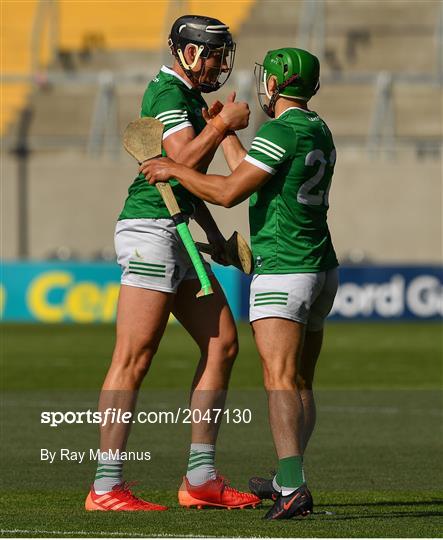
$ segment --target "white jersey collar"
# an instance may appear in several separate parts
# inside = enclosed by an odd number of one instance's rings
[[[279,116],[274,119],[276,119],[280,118],[282,115],[291,110],[295,109],[300,110],[305,113],[309,113],[314,111],[304,109],[299,107],[297,107],[293,106],[295,107],[290,107],[284,110]]]
[[[161,67],[161,71],[175,77],[181,81],[183,83],[190,89],[192,89],[193,88],[191,84],[179,75],[172,69],[164,65]]]

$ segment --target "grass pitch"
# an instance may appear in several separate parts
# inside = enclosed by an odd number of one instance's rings
[[[152,460],[125,464],[125,478],[141,482],[134,492],[151,500],[172,506],[166,513],[85,513],[82,504],[94,474],[95,462],[56,462],[52,465],[40,460],[40,448],[56,451],[62,447],[80,451],[98,447],[96,425],[65,425],[54,428],[40,424],[40,412],[95,409],[99,390],[112,350],[115,332],[112,326],[60,326],[2,325],[2,506],[1,529],[3,536],[180,536],[343,537],[440,537],[443,529],[442,511],[441,426],[441,327],[436,324],[329,324],[317,375],[318,424],[306,456],[306,472],[315,502],[315,514],[308,519],[268,523],[261,519],[269,502],[254,510],[184,510],[177,506],[176,490],[186,466],[190,427],[186,424],[133,425],[129,449],[150,451]],[[217,466],[237,487],[246,489],[249,475],[266,474],[277,464],[266,418],[266,403],[259,363],[248,325],[239,326],[241,351],[234,370],[227,407],[251,410],[252,422],[222,425],[217,451]],[[194,344],[178,325],[170,325],[140,393],[139,410],[173,410],[187,405],[187,395],[198,353]]]

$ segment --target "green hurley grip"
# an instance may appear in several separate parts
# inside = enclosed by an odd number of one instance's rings
[[[190,257],[200,282],[202,290],[202,296],[213,294],[211,282],[210,281],[202,261],[200,254],[197,249],[194,242],[187,225],[186,222],[181,222],[176,225],[177,230]]]

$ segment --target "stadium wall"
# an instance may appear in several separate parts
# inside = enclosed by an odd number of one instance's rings
[[[98,323],[114,321],[119,288],[120,268],[114,263],[62,263],[56,262],[26,263],[10,262],[3,264],[0,282],[0,313],[3,321],[53,323]],[[443,269],[438,266],[345,266],[340,268],[340,286],[330,318],[336,320],[437,320],[443,315]],[[235,269],[213,265],[214,272],[224,289],[235,318],[247,320],[248,314],[250,276],[245,276]]]

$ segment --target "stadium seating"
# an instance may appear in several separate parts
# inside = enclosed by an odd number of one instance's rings
[[[325,83],[312,103],[313,108],[324,115],[337,137],[343,140],[363,144],[368,135],[375,103],[375,85],[372,81],[381,70],[401,75],[419,73],[431,76],[436,72],[438,56],[436,33],[441,8],[440,3],[432,0],[420,0],[419,5],[420,17],[417,16],[418,3],[407,0],[388,2],[381,0],[325,0],[325,56],[322,67]],[[255,60],[260,62],[268,49],[286,46],[300,46],[297,30],[301,15],[302,3],[294,3],[283,0],[274,0],[271,7],[280,17],[269,19],[269,2],[256,2],[241,31],[237,56],[237,68],[253,70]],[[437,144],[442,135],[442,87],[437,85],[419,85],[402,82],[394,85],[393,95],[394,125],[396,135],[406,141],[419,137]],[[313,38],[308,45],[315,52],[319,52],[317,41]],[[341,81],[341,76],[354,76],[357,82]]]
[[[396,125],[396,132],[399,137],[433,138],[441,140],[442,134],[442,106],[443,92],[440,86],[420,85],[398,85],[394,91],[394,97]]]
[[[326,0],[326,48],[331,56],[335,57],[339,68],[351,72],[376,72],[382,70],[398,73],[431,73],[435,71],[437,62],[436,30],[439,17],[440,3],[433,0],[422,0],[415,2],[408,0],[398,0],[387,2],[383,0],[360,0],[356,1],[342,0]]]
[[[188,2],[165,2],[161,0],[146,2],[131,2],[127,9],[122,2],[109,2],[104,11],[102,2],[91,0],[86,3],[61,0],[60,5],[60,39],[62,48],[73,50],[82,48],[85,44],[85,39],[95,39],[104,46],[111,49],[135,49],[140,48],[146,50],[155,49],[163,46],[165,33],[169,28],[169,20],[183,13],[183,10],[193,13],[204,13],[209,16],[220,17],[222,12],[225,18],[231,25],[234,31],[238,29],[253,2],[249,0],[229,3],[229,11],[226,13],[226,2],[220,1],[207,2],[199,0],[192,0]]]
[[[394,75],[392,102],[395,135],[398,143],[410,143],[414,145],[416,155],[441,151],[443,122],[442,109],[443,90],[441,84],[425,84],[421,79],[408,81],[407,76],[420,73],[423,77],[431,77],[437,73],[439,57],[437,35],[437,27],[441,10],[441,4],[432,0],[421,0],[419,4],[406,0],[387,2],[380,0],[362,0],[351,3],[347,0],[326,0],[325,55],[324,72],[337,76],[341,74],[357,76],[361,74],[375,74],[381,71],[389,72]],[[373,84],[360,85],[337,84],[328,87],[324,85],[316,101],[320,112],[325,114],[336,136],[345,138],[351,134],[363,141],[368,132],[374,108],[375,89]],[[403,77],[401,81],[395,82],[395,75]]]
[[[23,76],[30,72],[31,60],[31,46],[32,22],[37,2],[32,1],[28,2],[2,2],[2,14],[1,27],[2,41],[1,56],[2,74],[12,74]],[[28,84],[19,82],[12,84],[6,84],[2,83],[0,88],[1,96],[0,135],[4,133],[7,126],[13,119],[15,114],[24,105],[30,89]]]
[[[381,0],[325,0],[325,48],[326,56],[322,71],[338,71],[350,73],[371,73],[384,70],[402,73],[426,72],[430,73],[435,70],[437,61],[436,31],[439,18],[440,3],[433,0],[420,0],[420,16],[417,18],[418,3],[407,0],[399,0],[388,2]],[[253,6],[250,15],[243,24],[239,41],[243,45],[239,48],[237,67],[248,69],[254,66],[254,61],[260,60],[268,49],[284,46],[300,46],[300,37],[297,32],[300,19],[302,15],[302,2],[288,2],[284,0],[273,0],[272,2],[258,1]],[[318,43],[314,40],[308,44],[314,50],[318,49]],[[270,17],[270,5],[273,13],[278,13],[278,17]]]
[[[163,22],[167,14],[168,3],[160,1],[142,2],[130,2],[130,10],[121,2],[108,2],[103,10],[103,2],[96,1],[80,2],[71,2],[63,0],[59,3],[60,9],[60,45],[62,49],[73,50],[79,50],[89,45],[105,47],[112,49],[154,49],[160,46],[163,33]]]

